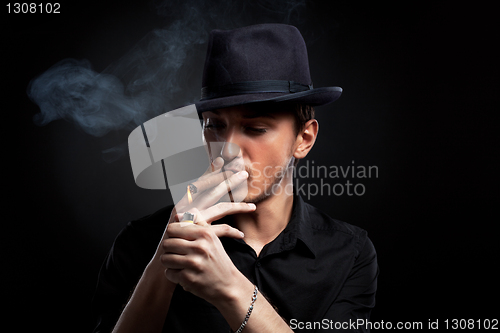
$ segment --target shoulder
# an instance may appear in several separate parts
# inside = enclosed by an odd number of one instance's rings
[[[162,208],[153,213],[137,219],[128,222],[126,226],[122,229],[118,235],[118,238],[126,238],[132,235],[136,237],[146,236],[159,230],[163,231],[166,226],[170,216],[173,206],[171,205]]]
[[[316,239],[320,238],[329,239],[331,242],[332,246],[340,246],[341,244],[349,247],[356,252],[356,257],[363,251],[375,252],[373,244],[369,239],[367,231],[357,226],[331,217],[319,209],[307,203],[304,203],[304,216],[307,216],[307,220],[305,224],[306,228],[309,228]]]
[[[323,230],[333,230],[347,234],[352,235],[366,233],[364,229],[340,220],[331,217],[319,209],[307,203],[303,203],[308,216],[310,217],[310,227],[314,229]]]
[[[152,214],[147,215],[141,218],[128,222],[124,228],[119,233],[115,239],[112,247],[111,254],[115,256],[128,257],[129,261],[132,257],[141,262],[150,259],[154,252],[163,234],[171,213],[173,206],[168,206],[160,209]]]
[[[173,204],[160,209],[153,213],[140,218],[135,220],[130,221],[127,225],[124,230],[134,230],[134,232],[143,232],[152,229],[163,228],[163,230],[166,226],[173,208],[174,208]]]

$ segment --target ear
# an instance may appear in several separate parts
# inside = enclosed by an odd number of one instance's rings
[[[301,159],[305,158],[314,145],[319,129],[319,125],[316,119],[310,119],[305,125],[303,130],[298,134],[296,139],[294,152],[293,155],[296,159]]]

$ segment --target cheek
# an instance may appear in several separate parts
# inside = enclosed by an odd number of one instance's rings
[[[254,180],[269,178],[273,178],[283,172],[283,169],[287,167],[290,157],[289,153],[290,147],[284,147],[275,143],[269,146],[262,145],[257,146],[248,151],[247,159],[248,157],[247,165],[250,165],[251,173],[250,173]]]

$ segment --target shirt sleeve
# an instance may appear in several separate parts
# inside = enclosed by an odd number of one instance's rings
[[[342,288],[338,296],[332,304],[323,318],[328,320],[329,324],[327,329],[320,330],[322,332],[328,332],[333,330],[343,332],[369,332],[365,324],[369,319],[371,311],[375,304],[375,297],[377,286],[377,279],[379,272],[375,248],[365,232],[359,238],[358,243],[360,248],[359,253],[356,257],[351,271]]]

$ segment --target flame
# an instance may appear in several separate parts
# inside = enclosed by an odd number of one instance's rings
[[[191,192],[189,186],[187,188],[187,193],[188,203],[191,204],[193,200],[192,199]]]

